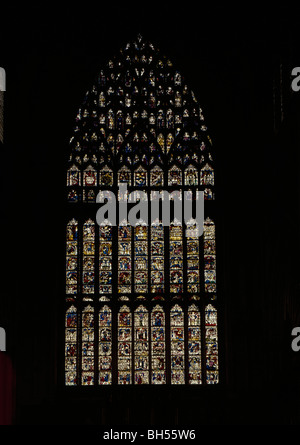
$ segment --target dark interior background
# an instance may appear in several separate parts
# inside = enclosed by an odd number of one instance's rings
[[[300,65],[298,22],[299,11],[278,5],[264,14],[261,10],[206,8],[192,2],[171,8],[162,2],[157,6],[141,3],[139,7],[112,5],[62,7],[55,9],[42,4],[35,9],[6,7],[1,17],[0,40],[0,66],[6,69],[5,116],[4,143],[1,147],[1,265],[0,324],[7,333],[7,354],[11,358],[16,375],[15,424],[63,424],[67,423],[126,424],[300,424],[300,354],[291,349],[293,327],[300,326],[299,231],[299,131],[300,93],[291,92],[291,68]],[[69,139],[78,107],[101,67],[128,41],[136,37],[140,33],[168,56],[183,75],[202,106],[217,157],[217,199],[219,207],[219,221],[217,247],[220,319],[221,382],[218,388],[165,388],[161,389],[117,388],[81,392],[66,392],[61,388],[60,359],[63,348],[61,307],[64,273],[64,205],[65,167]]]

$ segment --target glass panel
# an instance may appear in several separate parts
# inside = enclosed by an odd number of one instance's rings
[[[166,359],[165,336],[165,314],[163,309],[160,305],[156,305],[153,309],[151,315],[151,342],[152,364],[152,375],[151,380],[153,384],[166,384]]]
[[[83,225],[83,245],[82,268],[82,294],[94,294],[95,269],[95,223],[90,219]],[[85,299],[89,299],[86,296]]]
[[[164,227],[160,221],[154,221],[151,226],[151,264],[150,262],[151,270],[150,274],[151,286],[151,293],[159,293],[159,294],[164,292]]]
[[[218,344],[217,321],[217,310],[210,304],[208,304],[205,309],[205,330],[206,352],[206,384],[214,384],[218,383],[219,379],[218,354]]]
[[[135,263],[134,274],[134,284],[135,292],[140,293],[144,293],[148,292],[148,227],[145,225],[139,225],[134,228],[134,236],[135,234],[134,243],[134,259]]]
[[[82,346],[81,350],[82,356],[81,363],[82,367],[81,382],[82,385],[94,385],[94,309],[89,305],[83,309],[82,314]]]
[[[195,220],[192,220],[187,223],[186,233],[187,232],[186,242],[187,256],[187,293],[200,293],[200,276],[199,253],[199,240],[197,228]]]
[[[106,305],[100,309],[99,316],[99,385],[108,385],[112,383],[112,313],[110,308]]]
[[[189,370],[189,384],[202,384],[201,371],[201,325],[200,312],[197,306],[194,304],[188,307],[188,348]]]
[[[135,377],[134,375],[135,384],[149,384],[149,326],[148,313],[147,309],[143,306],[139,306],[136,310],[134,314],[134,318],[135,342],[134,347],[135,353],[135,357],[134,361],[135,365]]]
[[[77,220],[73,219],[67,224],[66,237],[66,294],[71,295],[77,295],[78,275],[78,225]]]
[[[204,279],[205,291],[211,293],[216,293],[216,255],[215,232],[215,227],[214,223],[211,219],[207,218],[204,223]]]
[[[99,293],[102,294],[108,293],[112,293],[112,226],[100,226],[99,231]]]
[[[184,347],[184,315],[181,307],[177,304],[171,309],[170,316],[170,324],[171,330],[170,334],[171,342],[171,384],[185,384],[185,378]]]
[[[130,225],[120,225],[118,228],[118,293],[131,293],[131,271],[132,267],[131,254],[131,239],[132,229]]]
[[[66,312],[65,321],[65,384],[68,386],[73,386],[77,385],[77,312],[76,307],[72,305]]]
[[[131,384],[132,382],[131,373],[132,375],[132,318],[130,310],[127,306],[121,306],[118,316],[118,384]]]
[[[183,249],[182,230],[182,226],[176,223],[176,221],[170,225],[170,293],[179,293],[183,292]]]

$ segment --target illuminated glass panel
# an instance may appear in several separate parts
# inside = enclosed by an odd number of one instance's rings
[[[137,187],[147,186],[148,185],[147,176],[147,172],[144,168],[140,167],[134,171],[134,186]]]
[[[215,227],[214,223],[210,218],[206,218],[204,222],[204,279],[205,291],[212,293],[216,292],[216,255],[215,232]]]
[[[151,269],[150,274],[151,289],[151,293],[164,293],[164,228],[161,222],[157,221],[154,221],[151,226],[151,260],[150,265]]]
[[[132,382],[131,373],[132,375],[132,316],[129,308],[125,305],[120,308],[118,315],[118,384],[131,384]]]
[[[182,225],[178,224],[180,223],[175,221],[171,223],[169,235],[170,239],[169,243],[170,255],[170,260],[169,264],[170,270],[170,293],[179,293],[183,292],[183,252]]]
[[[99,293],[101,294],[112,293],[112,226],[100,226],[99,231]]]
[[[179,168],[174,165],[170,170],[169,168],[168,177],[168,184],[169,186],[178,185],[182,185],[182,172]]]
[[[90,219],[84,223],[83,228],[83,245],[82,268],[82,294],[94,294],[95,269],[95,223]]]
[[[148,227],[145,225],[137,225],[134,229],[134,259],[135,263],[134,272],[134,286],[135,292],[140,293],[144,293],[148,292]]]
[[[106,166],[105,166],[100,170],[99,175],[99,185],[102,186],[112,186],[113,184],[113,172],[111,169]]]
[[[67,186],[80,186],[81,184],[81,179],[80,172],[79,168],[75,165],[72,165],[69,169],[67,173]]]
[[[95,169],[92,167],[90,166],[86,168],[83,173],[83,186],[89,187],[90,186],[97,186],[97,173]]]
[[[71,299],[71,295],[77,295],[78,277],[78,225],[77,220],[73,219],[67,224],[66,235],[66,293]]]
[[[206,354],[206,380],[207,384],[215,384],[219,382],[219,377],[218,354],[218,343],[217,320],[217,311],[215,307],[210,304],[208,304],[205,309],[205,332]]]
[[[201,323],[200,312],[197,306],[194,304],[189,306],[188,311],[188,348],[189,384],[202,384],[201,371]]]
[[[214,171],[212,167],[208,164],[206,164],[200,171],[200,184],[203,185],[214,185]]]
[[[132,229],[130,225],[123,225],[119,225],[118,230],[118,293],[131,293],[131,277],[132,279],[131,271],[132,267],[131,254],[131,237]]]
[[[187,225],[186,234],[187,234],[186,241],[187,257],[187,292],[192,293],[196,293],[200,292],[200,276],[199,253],[199,240],[197,227],[195,221],[191,220]]]
[[[99,385],[110,385],[112,382],[112,313],[110,308],[106,304],[99,310]]]
[[[165,334],[165,314],[163,309],[160,305],[156,305],[153,309],[151,313],[151,343],[152,365],[152,375],[151,380],[152,384],[166,384],[166,357]]]
[[[72,305],[66,312],[65,321],[65,384],[68,386],[72,386],[77,385],[77,336],[77,312],[76,307]]]
[[[82,314],[82,345],[81,352],[82,356],[81,363],[81,385],[94,385],[94,327],[94,309],[89,305],[83,309]]]
[[[135,331],[134,340],[134,349],[135,355],[134,360],[135,368],[134,378],[135,384],[149,384],[149,328],[148,311],[144,306],[140,305],[134,312],[134,333]]]
[[[119,170],[118,175],[118,185],[122,183],[127,183],[130,187],[131,183],[131,172],[129,168],[125,166],[124,166]]]
[[[190,166],[186,168],[184,173],[185,181],[185,185],[194,186],[198,185],[198,171],[194,166]]]
[[[164,179],[163,170],[159,167],[157,166],[150,170],[150,185],[153,186],[163,186],[164,184]]]
[[[177,304],[170,310],[170,328],[171,330],[170,334],[171,342],[171,384],[185,384],[185,369],[184,346],[184,314],[182,308]]]

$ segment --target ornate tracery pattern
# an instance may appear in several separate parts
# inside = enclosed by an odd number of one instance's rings
[[[66,185],[66,197],[71,215],[67,224],[66,252],[65,385],[158,384],[210,384],[219,382],[218,350],[215,219],[214,215],[215,181],[213,151],[201,108],[193,92],[169,59],[161,55],[158,49],[140,37],[127,44],[100,72],[78,111],[70,144]],[[148,211],[148,222],[143,219],[132,227],[122,213],[122,220],[117,220],[117,228],[105,222],[98,227],[96,219],[97,197],[105,190],[113,191],[119,201],[131,196],[129,203],[144,202]],[[204,191],[206,217],[203,236],[199,236],[192,219],[187,222],[174,209],[177,198],[184,206],[186,200],[194,202],[199,191]],[[151,220],[151,205],[159,197],[159,216]],[[170,225],[164,225],[162,216],[165,209],[170,209]]]

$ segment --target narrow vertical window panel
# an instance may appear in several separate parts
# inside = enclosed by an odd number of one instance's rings
[[[140,293],[144,293],[148,292],[148,227],[145,225],[137,225],[134,229],[134,259],[135,263],[134,272],[134,288],[135,292]]]
[[[118,228],[118,293],[130,293],[132,288],[131,284],[132,274],[131,244],[132,229],[130,225],[120,225]]]
[[[163,309],[160,305],[156,305],[153,309],[151,313],[151,351],[152,369],[151,384],[166,384],[166,355],[165,334],[166,336],[165,327],[165,314]]]
[[[106,305],[100,309],[99,314],[99,385],[108,385],[112,384],[112,313],[110,308]]]
[[[65,319],[65,386],[77,386],[77,361],[78,357],[77,334],[78,323],[77,318],[77,310],[73,304],[66,312]]]
[[[94,308],[89,305],[83,309],[82,313],[82,317],[81,340],[82,340],[81,351],[82,358],[81,359],[81,383],[83,386],[90,385],[94,385],[94,375],[95,371],[94,356]]]
[[[99,294],[112,294],[112,226],[100,226],[99,231]]]
[[[118,384],[132,384],[132,315],[129,308],[125,305],[120,308],[118,315]]]
[[[74,218],[67,224],[66,237],[66,295],[76,295],[78,288],[78,223]]]
[[[170,325],[171,333],[170,331],[171,345],[171,384],[185,384],[185,362],[184,339],[184,314],[182,308],[177,304],[170,310]]]
[[[157,220],[152,223],[151,228],[151,248],[150,277],[151,289],[151,293],[156,293],[160,294],[164,292],[164,254],[164,228],[161,222]]]
[[[198,232],[195,220],[190,220],[187,224],[186,235],[187,233],[186,242],[186,251],[187,273],[187,293],[200,293],[200,272],[199,253],[200,249],[199,242]]]
[[[215,230],[215,224],[210,218],[206,218],[204,225],[204,281],[205,291],[211,293],[216,293],[216,253]]]
[[[86,221],[83,227],[83,246],[82,253],[83,251],[82,262],[82,294],[94,294],[95,272],[95,223],[90,219]]]
[[[149,384],[149,327],[148,312],[146,308],[141,305],[136,310],[134,313],[134,355],[134,367],[135,365],[134,380],[135,384]]]
[[[170,257],[169,264],[170,270],[170,293],[183,293],[183,240],[182,235],[183,229],[179,222],[173,221],[170,226],[169,232],[170,242],[169,240]]]
[[[200,312],[197,306],[194,304],[189,306],[188,311],[188,356],[189,364],[188,362],[189,370],[189,384],[202,384],[201,369],[201,323]]]
[[[205,309],[205,333],[206,353],[205,351],[206,359],[206,384],[217,384],[219,381],[219,375],[218,352],[218,336],[217,315],[217,311],[215,307],[210,304],[208,304]]]

